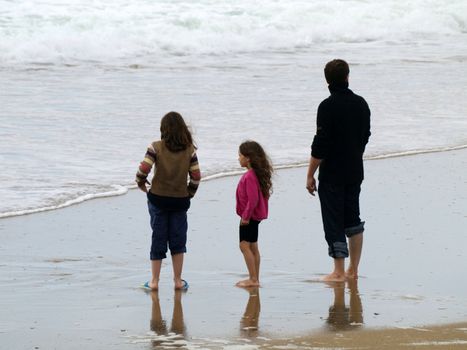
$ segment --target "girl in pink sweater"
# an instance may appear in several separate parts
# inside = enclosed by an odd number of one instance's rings
[[[236,212],[241,217],[239,230],[240,242],[240,249],[244,257],[250,278],[240,281],[236,285],[240,287],[248,287],[259,286],[259,278],[260,256],[257,243],[258,237],[258,226],[262,219],[266,219],[268,215],[268,200],[272,192],[272,183],[271,178],[273,171],[270,159],[266,154],[261,146],[256,141],[246,141],[239,146],[239,162],[241,166],[247,168],[247,172],[242,176],[238,184],[236,194]]]

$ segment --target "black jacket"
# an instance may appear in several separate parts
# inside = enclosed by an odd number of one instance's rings
[[[330,85],[329,89],[332,94],[319,105],[317,115],[317,131],[312,144],[312,156],[322,160],[319,170],[319,180],[337,184],[350,184],[362,182],[364,177],[363,164],[363,154],[370,135],[370,111],[367,103],[363,98],[353,93],[348,87],[348,83],[338,85]]]

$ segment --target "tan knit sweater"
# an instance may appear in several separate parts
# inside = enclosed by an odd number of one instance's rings
[[[194,146],[190,145],[187,149],[177,152],[171,152],[165,145],[164,141],[155,141],[149,146],[144,159],[141,163],[136,178],[136,182],[140,183],[145,181],[154,164],[154,176],[152,180],[150,192],[160,196],[181,198],[194,196],[199,184],[200,177],[200,172],[197,157]],[[188,184],[188,177],[190,180]]]

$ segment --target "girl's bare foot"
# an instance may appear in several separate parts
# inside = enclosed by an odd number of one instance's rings
[[[157,291],[158,289],[158,284],[157,280],[155,283],[153,280],[150,280],[141,285],[141,287],[147,291]]]
[[[258,287],[260,285],[259,282],[260,281],[256,281],[249,279],[245,280],[243,280],[236,283],[236,286],[239,287],[245,288],[246,287]]]
[[[174,280],[174,289],[177,290],[187,290],[188,288],[188,284],[185,280],[181,279],[179,280]]]
[[[158,289],[158,282],[160,281],[156,280],[150,280],[148,284],[151,290],[157,291]]]

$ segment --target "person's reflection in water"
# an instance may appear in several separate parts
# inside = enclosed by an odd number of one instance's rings
[[[160,349],[162,345],[173,347],[183,347],[185,344],[176,344],[177,340],[185,339],[186,331],[184,322],[182,305],[181,300],[183,291],[179,290],[174,290],[174,302],[171,327],[168,331],[166,322],[162,317],[158,292],[154,291],[150,292],[152,300],[152,312],[150,324],[150,329],[158,335],[156,336],[163,336],[158,339],[153,340],[152,343],[154,349]]]
[[[241,330],[242,335],[245,335],[249,337],[254,337],[258,335],[258,326],[260,311],[260,304],[259,287],[253,287],[249,288],[243,288],[249,292],[249,298],[243,315],[240,322]]]
[[[335,331],[340,331],[360,328],[363,324],[363,315],[362,304],[358,289],[358,280],[351,279],[347,283],[348,289],[350,294],[349,307],[346,306],[345,301],[345,282],[336,282],[327,284],[334,290],[334,304],[329,307],[329,315],[327,319],[327,324],[330,330]]]

